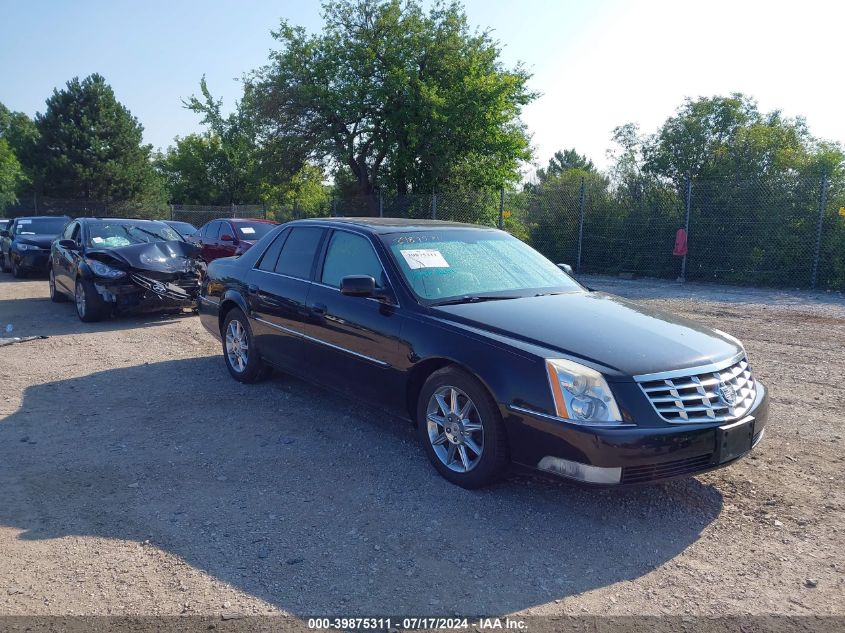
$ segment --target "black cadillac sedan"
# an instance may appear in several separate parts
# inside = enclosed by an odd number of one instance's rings
[[[641,483],[701,472],[728,464],[748,453],[763,436],[768,411],[766,389],[753,376],[742,343],[728,334],[585,287],[533,249],[503,231],[478,226],[432,221],[383,219],[297,220],[274,229],[243,256],[211,262],[199,296],[203,326],[220,339],[226,368],[237,381],[255,382],[276,368],[352,396],[365,399],[414,422],[430,462],[447,480],[470,489],[490,483],[512,463],[590,484],[609,485]]]

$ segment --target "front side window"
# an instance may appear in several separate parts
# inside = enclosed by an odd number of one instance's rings
[[[385,234],[382,239],[407,282],[417,296],[427,302],[467,296],[490,297],[529,296],[540,293],[572,291],[582,288],[553,263],[532,248],[515,238],[499,231],[479,229],[446,229],[437,231]]]
[[[323,233],[323,229],[310,227],[300,227],[292,229],[282,249],[275,267],[275,272],[303,279],[309,279],[315,256]]]
[[[173,240],[182,242],[182,239],[176,231],[164,223],[148,221],[130,222],[120,222],[101,221],[89,223],[88,228],[88,235],[87,246],[101,248],[111,248],[127,246],[134,244],[148,243]]]
[[[371,244],[365,237],[344,231],[335,231],[332,236],[327,250],[321,278],[323,284],[339,288],[342,278],[349,275],[367,275],[373,277],[379,286],[384,285],[382,266]]]

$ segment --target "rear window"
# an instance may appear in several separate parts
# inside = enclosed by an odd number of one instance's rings
[[[67,223],[69,219],[60,217],[45,217],[41,218],[30,218],[20,219],[16,221],[15,230],[15,235],[58,235]]]
[[[233,224],[240,239],[249,240],[257,240],[259,239],[274,229],[277,225],[269,223],[260,222],[250,223],[235,222]]]

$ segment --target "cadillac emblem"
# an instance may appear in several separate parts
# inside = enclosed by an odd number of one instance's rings
[[[723,382],[719,384],[717,391],[722,401],[731,408],[737,403],[737,395],[736,391],[732,385]]]

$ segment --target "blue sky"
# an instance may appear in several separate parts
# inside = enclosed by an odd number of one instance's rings
[[[524,112],[540,165],[557,149],[573,146],[603,166],[613,127],[633,120],[649,133],[676,109],[684,97],[743,91],[757,98],[764,109],[781,108],[788,116],[805,115],[814,135],[845,143],[845,83],[838,79],[842,57],[841,25],[845,23],[845,4],[808,0],[801,3],[715,0],[709,2],[594,0],[466,0],[465,7],[473,25],[491,28],[504,47],[503,57],[509,64],[521,59],[534,73],[532,87],[544,94]],[[274,42],[269,34],[282,17],[316,31],[320,26],[320,4],[311,0],[217,0],[154,0],[130,2],[95,0],[0,0],[0,23],[4,24],[0,47],[0,102],[31,115],[43,109],[46,97],[70,78],[100,72],[112,84],[118,97],[145,126],[145,141],[164,148],[176,137],[199,129],[197,116],[181,107],[181,100],[196,92],[200,77],[205,73],[212,91],[229,107],[239,95],[238,77],[264,63]]]

